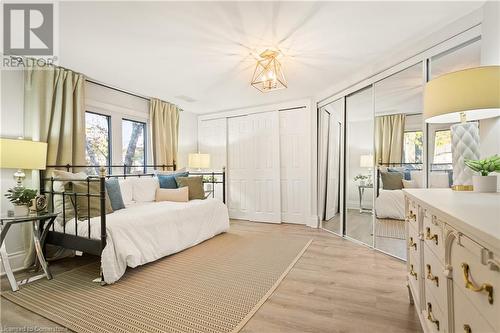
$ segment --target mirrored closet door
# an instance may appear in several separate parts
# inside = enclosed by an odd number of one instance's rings
[[[341,207],[342,191],[342,176],[343,140],[344,106],[344,99],[342,98],[331,103],[323,107],[319,110],[318,152],[319,160],[319,205],[318,209],[322,224],[322,228],[340,235],[342,234],[342,211]]]
[[[406,260],[405,223],[405,212],[403,188],[424,187],[424,124],[422,116],[422,105],[424,81],[423,63],[419,63],[373,84],[374,86],[375,124],[375,170],[376,174],[374,185],[375,200],[374,219],[374,245],[377,249]]]
[[[374,141],[373,88],[370,86],[346,97],[346,108],[345,112],[346,116],[345,173],[345,235],[353,239],[370,246],[373,246],[373,206],[374,200],[373,177],[373,164],[374,158],[373,153]]]

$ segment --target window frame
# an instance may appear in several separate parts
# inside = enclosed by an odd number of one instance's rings
[[[125,163],[123,157],[123,122],[126,121],[137,123],[139,123],[143,125],[143,141],[144,148],[143,169],[143,173],[146,173],[147,169],[146,165],[148,164],[148,153],[147,153],[149,148],[148,143],[148,133],[147,129],[148,125],[147,121],[142,121],[125,117],[124,118],[122,115],[120,124],[122,137],[120,143],[121,144],[122,162],[125,166]]]
[[[113,152],[112,141],[112,122],[111,115],[105,113],[101,113],[93,111],[88,111],[90,110],[86,109],[84,114],[88,113],[93,114],[99,116],[105,117],[107,122],[108,130],[107,134],[108,146],[108,154],[107,159],[108,173],[111,174],[111,169]],[[87,123],[85,118],[85,131],[87,128]],[[87,149],[85,149],[86,155],[87,153]],[[87,140],[87,138],[84,139]]]

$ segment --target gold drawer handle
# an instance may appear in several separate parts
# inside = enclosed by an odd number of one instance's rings
[[[436,320],[433,315],[432,311],[432,307],[431,303],[427,303],[427,309],[428,313],[427,318],[431,323],[435,324],[438,331],[440,330],[439,320]]]
[[[492,284],[484,283],[479,287],[474,284],[469,277],[470,275],[470,269],[468,264],[466,263],[462,263],[463,273],[465,285],[466,288],[472,291],[477,292],[482,292],[484,291],[488,293],[488,300],[490,304],[493,304],[493,288]]]
[[[417,274],[414,270],[412,263],[410,266],[410,270],[409,274],[415,278],[416,281],[417,279]]]
[[[413,237],[411,237],[409,238],[409,242],[408,244],[409,248],[414,247],[415,252],[417,249],[417,244],[413,241]]]
[[[411,211],[410,211],[408,215],[407,216],[408,223],[410,221],[416,221],[416,214]]]
[[[437,234],[431,235],[431,231],[429,227],[427,227],[426,230],[426,237],[425,235],[426,240],[433,240],[435,241],[435,245],[438,245],[438,236]]]
[[[439,278],[438,276],[434,276],[431,271],[431,267],[428,263],[426,266],[428,272],[426,278],[432,281],[434,281],[437,287],[439,286]]]
[[[472,329],[471,329],[470,325],[466,324],[464,324],[463,327],[465,333],[472,333]]]

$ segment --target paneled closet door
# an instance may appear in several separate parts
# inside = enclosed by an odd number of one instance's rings
[[[281,218],[282,222],[304,224],[306,220],[307,201],[307,195],[308,189],[306,181],[306,176],[307,172],[306,165],[308,161],[306,157],[306,136],[304,123],[307,122],[305,118],[307,114],[304,109],[283,110],[279,112],[280,127],[279,129],[280,135],[280,162],[281,168],[280,172],[281,182]]]
[[[280,181],[279,136],[278,111],[228,118],[228,185],[229,199],[228,204],[230,217],[237,219],[246,219],[251,221],[281,223]]]
[[[254,163],[253,150],[253,142],[252,133],[253,123],[249,116],[241,116],[239,117],[228,118],[227,123],[227,143],[228,163],[227,167],[228,183],[228,208],[230,218],[241,219],[250,219],[254,210],[252,181]]]
[[[254,209],[250,217],[251,221],[264,222],[281,223],[280,171],[279,126],[279,115],[278,111],[274,111],[248,115],[252,122],[253,156],[254,167],[253,169]]]

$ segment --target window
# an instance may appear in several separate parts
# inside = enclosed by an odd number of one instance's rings
[[[440,130],[435,132],[434,141],[434,149],[433,164],[448,164],[452,163],[451,140],[451,130]]]
[[[110,142],[111,144],[110,135],[110,117],[108,116],[90,112],[86,112],[85,115],[86,137],[86,161],[88,165],[98,166],[101,165],[110,165]],[[99,167],[95,167],[87,169],[88,174],[98,174]]]
[[[423,159],[423,131],[409,131],[404,133],[403,162],[406,163],[422,163]]]
[[[146,165],[146,136],[146,123],[123,119],[122,122],[122,159],[124,164],[128,166],[137,166],[135,167],[127,167],[127,173],[138,172],[145,171],[142,166]]]

